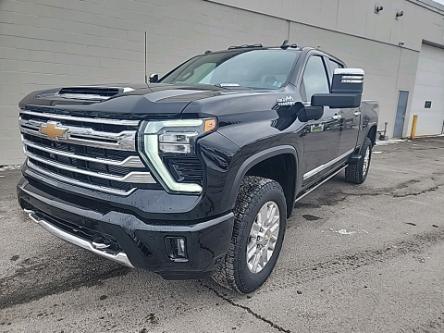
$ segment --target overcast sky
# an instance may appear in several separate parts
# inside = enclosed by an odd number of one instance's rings
[[[434,0],[434,1],[444,5],[444,0]]]

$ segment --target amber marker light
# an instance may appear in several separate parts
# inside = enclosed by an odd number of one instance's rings
[[[207,133],[215,130],[217,126],[217,120],[214,118],[204,119],[204,133]]]

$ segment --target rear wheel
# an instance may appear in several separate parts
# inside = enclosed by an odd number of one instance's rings
[[[234,229],[228,252],[221,262],[212,276],[215,281],[225,287],[241,293],[249,293],[259,288],[269,277],[277,261],[281,248],[284,236],[286,224],[286,200],[282,189],[279,183],[269,179],[257,177],[245,177],[236,203]]]
[[[366,180],[370,166],[372,154],[372,150],[373,146],[372,141],[367,137],[364,142],[363,146],[361,148],[360,153],[360,159],[355,163],[349,165],[345,170],[345,178],[347,182],[357,184],[361,184]]]

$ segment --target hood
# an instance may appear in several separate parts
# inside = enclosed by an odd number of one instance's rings
[[[159,84],[153,84],[149,86],[145,84],[109,84],[105,85],[79,86],[36,91],[25,97],[19,104],[21,109],[37,109],[50,112],[74,113],[80,116],[93,116],[134,119],[149,117],[174,117],[180,114],[188,104],[200,100],[225,94],[234,94],[238,91],[210,86],[195,86]]]

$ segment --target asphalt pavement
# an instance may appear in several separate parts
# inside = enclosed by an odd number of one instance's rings
[[[370,173],[365,185],[357,186],[344,183],[343,175],[339,175],[297,204],[293,215],[289,220],[282,253],[272,276],[260,290],[250,295],[239,296],[218,286],[210,280],[167,281],[152,273],[125,268],[55,238],[35,224],[22,213],[16,201],[15,186],[21,173],[17,169],[0,171],[0,332],[296,332],[444,332],[444,138],[431,138],[376,146]]]

